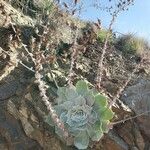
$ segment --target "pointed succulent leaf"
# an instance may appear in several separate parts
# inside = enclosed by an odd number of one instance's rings
[[[56,97],[56,103],[59,104],[63,103],[64,100],[62,98],[58,97],[57,99]]]
[[[91,89],[91,91],[92,91],[94,96],[95,96],[100,93],[95,89]]]
[[[74,136],[74,137],[78,136],[81,131],[85,131],[87,128],[87,126],[85,125],[78,127],[80,128],[76,127],[73,128],[67,124],[66,125],[68,130],[70,134]]]
[[[59,115],[65,111],[65,109],[63,105],[62,105],[57,105],[53,106],[53,107],[57,114],[57,115],[61,116]]]
[[[97,130],[91,139],[93,141],[98,141],[102,138],[104,134],[103,134],[102,130]]]
[[[89,114],[89,123],[92,124],[94,124],[97,120],[98,122],[98,117],[96,112],[93,110],[92,111],[90,116]]]
[[[86,82],[82,80],[81,80],[77,82],[76,85],[76,89],[78,93],[79,94],[83,96],[88,90],[88,87]]]
[[[103,108],[107,106],[108,105],[106,97],[100,94],[97,94],[95,97],[95,102],[101,107],[99,108]]]
[[[91,126],[90,124],[87,128],[87,131],[92,141],[98,141],[102,138],[103,134],[103,132],[101,128],[101,124],[98,120],[94,125]]]
[[[81,106],[86,104],[86,101],[83,97],[79,96],[76,98],[72,99],[72,101],[75,107],[76,106],[80,106],[81,104]]]
[[[92,107],[94,108],[92,109],[96,112],[97,116],[98,119],[101,120],[101,116],[102,112],[106,109],[106,107],[100,108],[99,104],[95,101]]]
[[[92,90],[91,92],[90,90],[86,92],[84,96],[84,97],[86,100],[87,105],[92,106],[94,104],[95,100]]]
[[[61,112],[60,119],[61,121],[65,123],[66,123],[67,119],[67,112],[63,112],[62,114]]]
[[[77,128],[74,128],[70,127],[67,123],[67,127],[69,128],[67,128],[70,134],[74,136],[78,136],[78,135],[81,130]]]
[[[68,89],[65,87],[59,87],[57,91],[57,93],[59,97],[57,100],[57,103],[60,104],[66,101],[67,101],[66,92]]]
[[[82,131],[78,134],[79,135],[74,138],[74,145],[79,149],[87,149],[87,148],[89,144],[89,137],[86,130],[84,131]]]
[[[110,121],[106,120],[104,121],[102,121],[102,129],[104,133],[108,133],[109,129],[108,124],[109,126]]]
[[[107,108],[101,113],[101,120],[110,120],[114,117],[114,113],[111,109]]]
[[[71,100],[77,98],[79,96],[78,93],[77,93],[75,88],[71,87],[72,88],[68,88],[66,91],[66,96],[67,100]]]
[[[71,109],[74,105],[74,103],[70,101],[65,101],[65,102],[59,105],[58,106],[57,104],[58,108],[56,107],[58,112],[61,111],[57,109],[59,109],[63,110],[61,109],[65,110],[63,111]]]

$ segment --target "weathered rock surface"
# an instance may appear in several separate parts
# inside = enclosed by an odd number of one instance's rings
[[[138,117],[137,120],[138,124],[142,131],[147,137],[150,141],[150,81],[146,80],[142,80],[138,83],[132,86],[128,87],[124,93],[123,100],[133,111],[134,109],[134,111],[136,115],[140,115],[140,114],[145,113],[145,115],[141,116]],[[146,113],[147,112],[149,113]]]
[[[7,112],[6,111],[5,105],[0,104],[0,150],[19,150],[34,149],[41,150],[42,148],[37,141],[30,139],[32,138],[27,137],[23,130],[22,129],[22,125],[21,127],[20,122]]]
[[[47,113],[45,106],[41,101],[41,98],[36,84],[32,80],[34,74],[19,65],[16,69],[9,74],[4,80],[0,82],[0,150],[75,150],[76,148],[72,147],[68,147],[63,143],[60,140],[54,133],[54,129],[44,122],[44,117]],[[131,120],[114,126],[112,130],[107,134],[103,138],[100,142],[90,144],[89,150],[150,150],[150,115],[148,114],[137,118],[136,120]],[[126,105],[124,105],[120,102],[113,108],[116,113],[117,120],[120,120],[132,116],[134,111],[137,115],[150,110],[150,81],[143,81],[139,83],[131,86],[127,88],[122,99]],[[2,20],[0,23],[0,32],[1,38],[0,43],[0,47],[5,48],[4,50],[8,50],[9,36],[13,34],[9,26],[9,17],[7,21],[6,16],[12,13],[13,20],[21,29],[24,39],[24,44],[28,44],[35,24],[34,19],[25,16],[4,1],[0,0],[0,4],[5,7],[0,9],[0,19]],[[122,59],[118,52],[114,52],[112,56],[108,55],[107,62],[107,67],[105,71],[105,77],[103,80],[103,86],[108,93],[109,91],[112,95],[116,93],[123,80],[127,78],[129,72],[126,67],[127,66],[133,68],[127,62]],[[95,73],[97,65],[99,51],[100,47],[97,45],[89,45],[85,43],[87,47],[83,57],[78,58],[78,62],[76,65],[75,73],[81,77],[85,77],[92,83],[95,77]],[[72,24],[68,27],[64,23],[62,27],[63,17],[57,23],[59,27],[57,37],[62,40],[63,44],[66,43],[68,44],[72,43],[75,35],[73,28],[77,24],[81,30],[87,26],[83,23],[68,19],[67,23]],[[61,65],[63,67],[55,67],[52,71],[56,77],[58,77],[59,84],[62,85],[66,82],[66,67],[68,70],[69,63],[66,59]],[[52,102],[53,102],[56,96],[56,89],[53,85],[52,81],[50,78],[48,93]],[[8,60],[6,59],[2,59],[0,54],[0,61],[3,62]],[[79,40],[79,42],[83,41],[85,42],[88,40],[84,38]],[[1,71],[6,64],[0,64]],[[33,2],[43,2],[34,0]],[[92,34],[88,37],[92,39]],[[3,14],[3,8],[6,11]],[[16,3],[20,1],[12,1]],[[66,16],[66,20],[70,16]],[[6,27],[3,27],[4,23]]]

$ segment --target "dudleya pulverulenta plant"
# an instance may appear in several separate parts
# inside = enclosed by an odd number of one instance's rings
[[[58,96],[57,101],[57,105],[54,106],[54,108],[61,121],[64,123],[65,127],[73,138],[73,144],[79,149],[85,149],[88,147],[89,143],[90,140],[94,141],[98,141],[102,138],[103,134],[108,132],[109,131],[109,127],[108,126],[110,122],[114,115],[112,111],[108,106],[107,100],[106,97],[97,92],[94,92],[94,90],[88,88],[88,86],[86,82],[82,80],[81,80],[77,82],[76,86],[66,87],[60,87],[57,92]],[[63,139],[62,134],[60,130],[58,129],[56,125],[55,126],[55,132]],[[49,115],[46,119],[47,123],[51,124],[51,120]]]

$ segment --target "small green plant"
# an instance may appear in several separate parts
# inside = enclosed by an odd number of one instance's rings
[[[100,43],[100,44],[104,44],[104,43],[106,39],[107,33],[109,37],[109,39],[108,43],[110,44],[111,42],[111,45],[114,40],[112,33],[111,33],[108,31],[103,29],[101,30],[97,33],[97,38]]]
[[[96,93],[93,89],[89,89],[89,88],[86,82],[82,80],[81,80],[77,82],[75,86],[67,87],[60,87],[58,90],[57,95],[58,93],[57,103],[54,107],[56,113],[60,118],[60,120],[64,123],[65,127],[68,131],[72,138],[73,143],[70,143],[74,145],[79,149],[85,149],[88,147],[89,143],[90,140],[94,141],[98,141],[102,138],[103,134],[108,132],[109,131],[109,127],[108,126],[110,122],[114,115],[112,111],[108,106],[107,100],[106,97],[97,92]],[[62,131],[54,124],[51,121],[50,115],[49,114],[46,118],[46,122],[51,125],[55,125],[55,132],[64,140],[62,135]]]
[[[118,38],[116,44],[116,48],[121,51],[126,55],[139,55],[143,53],[146,49],[149,49],[148,41],[147,43],[144,39],[133,36],[135,35],[129,34],[127,35],[125,35]]]

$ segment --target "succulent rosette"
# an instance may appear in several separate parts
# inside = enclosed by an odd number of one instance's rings
[[[57,103],[54,107],[55,110],[60,119],[64,124],[69,133],[73,138],[73,142],[75,146],[79,149],[85,149],[88,147],[89,143],[90,140],[94,141],[98,141],[102,138],[103,134],[108,132],[109,131],[108,124],[109,124],[111,119],[113,118],[114,114],[110,108],[109,109],[106,97],[97,92],[96,93],[93,89],[89,89],[88,85],[85,81],[81,80],[77,82],[75,86],[67,87],[60,87],[57,92],[58,96],[57,100],[56,98]],[[57,125],[55,125],[55,132],[63,139],[61,131],[57,128]],[[51,119],[49,115],[46,120],[50,125]]]

